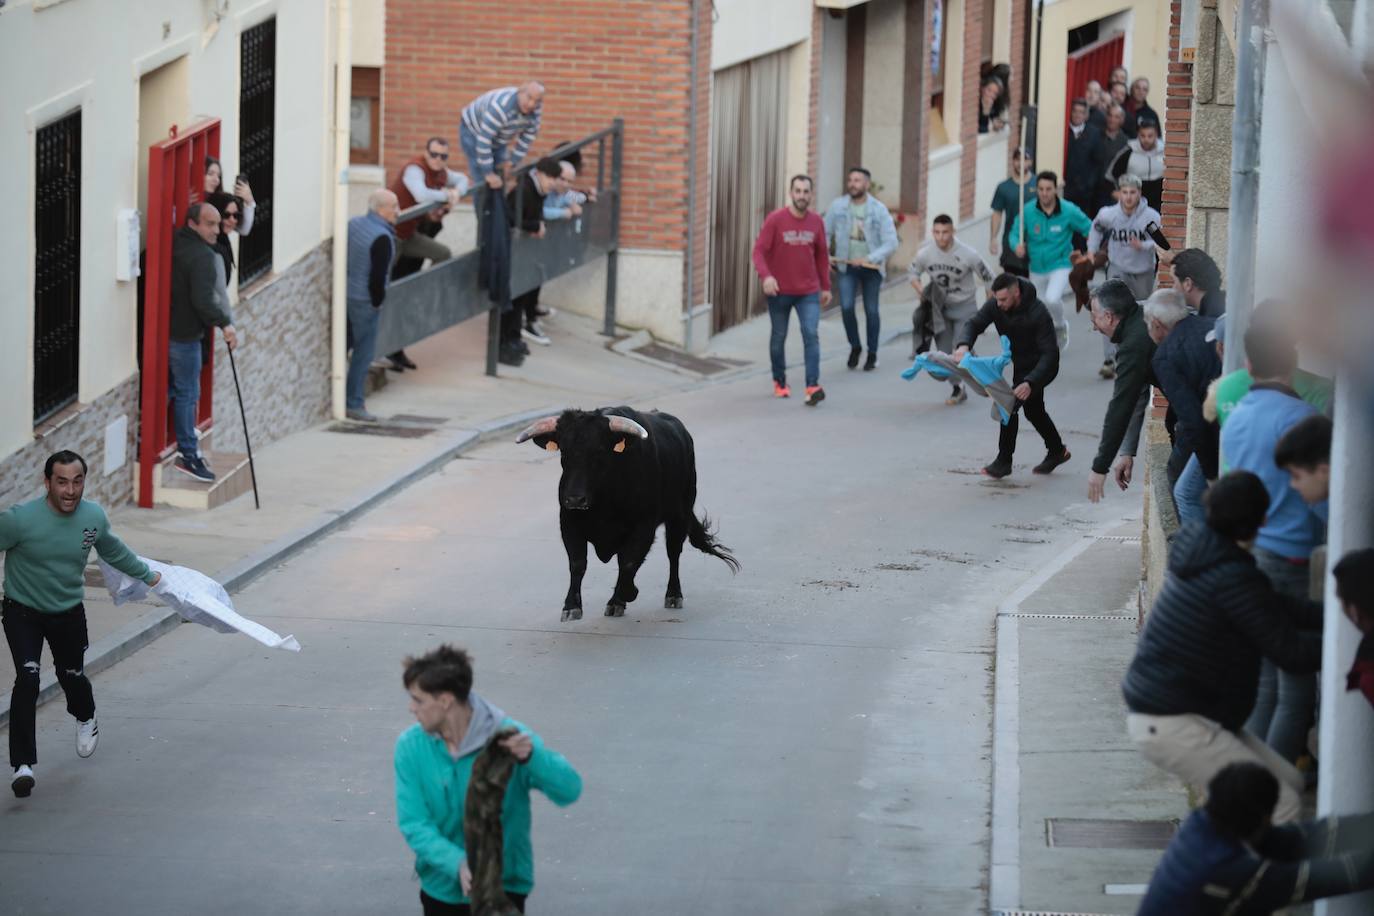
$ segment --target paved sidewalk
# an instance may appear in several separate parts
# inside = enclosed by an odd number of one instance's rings
[[[1147,763],[1125,735],[1125,707],[1119,685],[1136,646],[1141,557],[1139,507],[1132,517],[1084,534],[1082,541],[1005,600],[998,614],[991,908],[993,913],[1132,914],[1161,854],[1160,848],[1134,848],[1124,832],[1148,828],[1165,837],[1190,810],[1183,784]]]
[[[115,531],[140,555],[202,570],[234,591],[392,493],[435,472],[480,441],[513,433],[533,418],[568,407],[588,408],[623,403],[648,408],[668,393],[758,375],[761,397],[770,396],[768,357],[769,322],[764,315],[714,337],[709,354],[736,361],[741,367],[705,377],[661,362],[613,352],[597,321],[561,310],[544,324],[553,346],[530,345],[533,353],[520,368],[501,366],[499,378],[485,376],[486,321],[479,319],[463,323],[406,349],[420,369],[390,376],[388,385],[368,398],[368,408],[403,434],[387,436],[359,432],[359,425],[328,421],[262,447],[254,453],[262,509],[254,510],[251,492],[211,511],[122,507],[111,513]],[[113,605],[102,587],[86,588],[90,645],[87,672],[98,673],[177,625],[179,620],[160,603]],[[895,285],[883,295],[884,342],[909,331],[913,294],[908,285]],[[820,322],[824,375],[841,371],[848,351],[837,307]],[[61,693],[46,659],[41,703]],[[789,336],[789,366],[801,366],[800,334],[793,328]],[[13,681],[13,665],[7,653],[0,653],[0,685]],[[0,728],[8,722],[9,695],[0,691]],[[406,519],[395,519],[395,537],[406,537]]]

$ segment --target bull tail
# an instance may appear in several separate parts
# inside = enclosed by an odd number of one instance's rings
[[[694,513],[688,512],[688,540],[694,548],[720,559],[736,574],[742,566],[730,549],[719,543],[711,529],[710,517],[703,515],[700,521]]]

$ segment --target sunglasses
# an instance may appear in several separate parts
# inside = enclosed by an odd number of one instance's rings
[[[435,152],[431,150],[427,150],[427,155],[431,157],[446,161],[449,159],[449,153],[445,152],[441,153]]]
[[[224,214],[222,218],[224,220],[233,220],[237,221],[239,218],[239,213],[235,211],[229,211]]]

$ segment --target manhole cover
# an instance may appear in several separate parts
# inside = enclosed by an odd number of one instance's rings
[[[655,343],[649,343],[632,350],[636,354],[673,365],[703,375],[710,375],[747,365],[744,361],[712,357],[701,357],[686,353]]]
[[[419,438],[433,432],[433,427],[399,425],[387,423],[368,424],[362,423],[335,423],[325,430],[329,432],[400,438]]]
[[[1057,847],[1164,850],[1177,830],[1178,824],[1176,820],[1151,821],[1096,819],[1050,818],[1046,820],[1047,845]]]

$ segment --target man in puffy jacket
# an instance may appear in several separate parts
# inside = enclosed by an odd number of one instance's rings
[[[1299,824],[1272,827],[1271,818],[1280,791],[1278,782],[1266,768],[1252,763],[1234,763],[1223,768],[1209,783],[1206,806],[1191,813],[1171,842],[1153,876],[1137,916],[1203,916],[1208,913],[1235,916],[1264,916],[1295,904],[1374,888],[1374,814],[1329,817]]]
[[[1276,592],[1247,549],[1259,531],[1270,504],[1264,483],[1251,472],[1237,471],[1218,479],[1205,496],[1206,523],[1187,526],[1176,537],[1169,552],[1169,575],[1149,615],[1123,683],[1129,736],[1148,760],[1201,791],[1226,764],[1252,761],[1269,769],[1280,782],[1275,821],[1283,823],[1297,820],[1304,777],[1294,766],[1243,727],[1255,703],[1263,657],[1292,672],[1314,672],[1321,664],[1321,606]]]
[[[982,470],[988,476],[997,480],[1010,474],[1018,430],[1018,413],[1024,413],[1041,436],[1047,448],[1047,457],[1032,470],[1037,474],[1048,474],[1071,457],[1045,407],[1044,390],[1058,376],[1059,350],[1050,313],[1036,295],[1036,288],[1030,281],[1003,273],[992,284],[993,295],[958,332],[954,357],[959,360],[970,351],[977,339],[989,325],[995,325],[998,335],[1008,337],[1011,343],[1014,393],[1021,407],[1001,426],[997,458]]]

